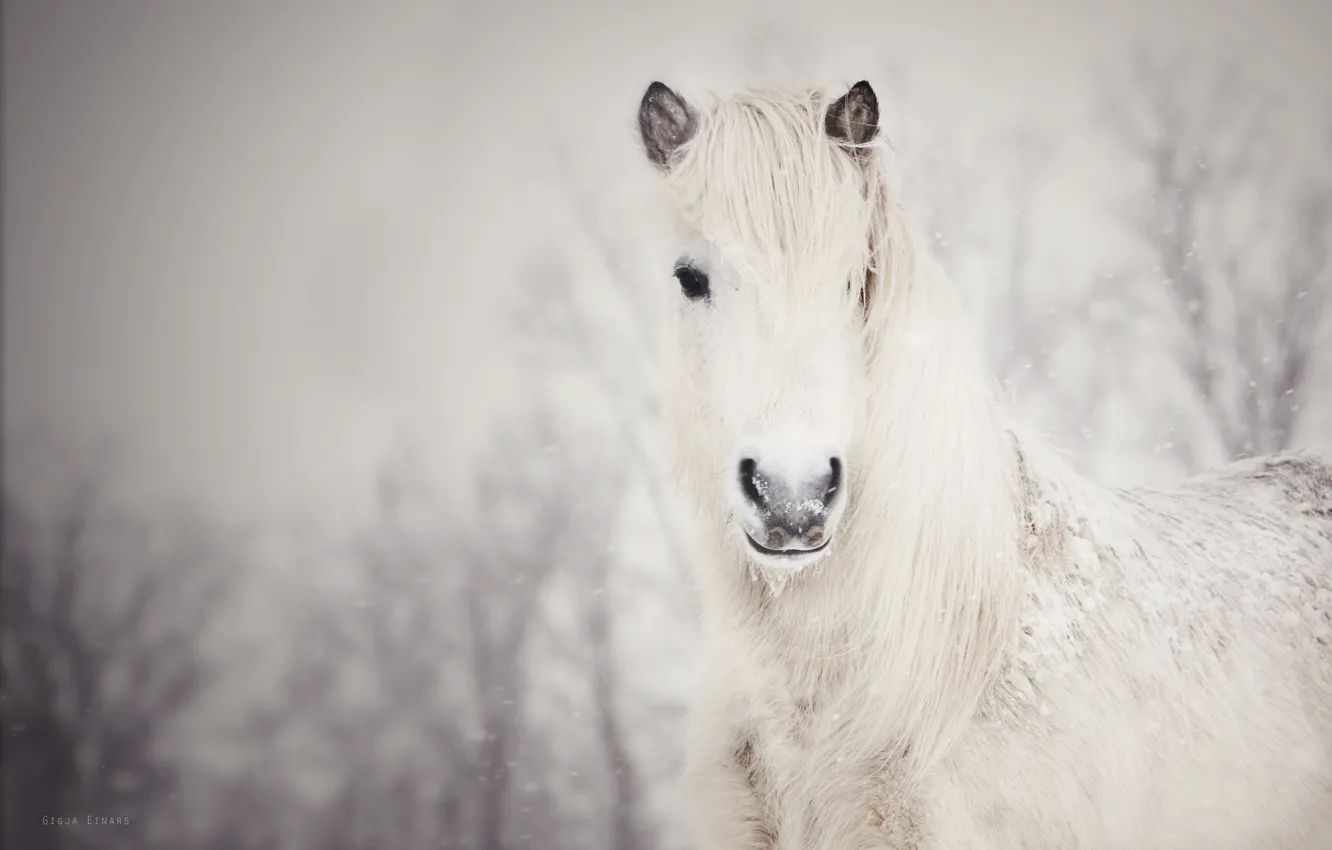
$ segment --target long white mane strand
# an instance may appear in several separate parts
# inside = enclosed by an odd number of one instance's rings
[[[1018,610],[1021,513],[1019,478],[1005,422],[997,405],[997,387],[986,379],[976,335],[941,267],[932,257],[877,173],[876,182],[873,242],[878,280],[865,327],[870,358],[866,424],[854,451],[862,477],[855,492],[844,540],[842,566],[859,592],[829,582],[818,589],[854,606],[848,615],[879,645],[882,654],[871,662],[888,671],[887,683],[901,683],[882,716],[897,719],[909,750],[907,779],[930,769],[972,720],[980,696],[997,673],[1010,645]]]

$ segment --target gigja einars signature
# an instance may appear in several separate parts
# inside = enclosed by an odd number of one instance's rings
[[[42,825],[49,826],[63,826],[67,825],[82,826],[130,826],[131,818],[124,816],[54,816],[42,815]]]

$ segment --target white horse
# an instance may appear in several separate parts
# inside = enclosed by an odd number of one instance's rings
[[[1327,850],[1332,847],[1332,464],[1311,455],[1291,453],[1240,462],[1167,490],[1113,490],[1086,479],[1009,419],[983,370],[977,341],[944,274],[908,225],[888,187],[875,93],[862,81],[836,99],[821,91],[749,91],[696,108],[660,82],[648,87],[638,112],[641,140],[665,187],[678,241],[666,328],[666,401],[680,487],[702,523],[697,568],[707,661],[691,714],[686,773],[702,850],[909,848],[1024,850]]]

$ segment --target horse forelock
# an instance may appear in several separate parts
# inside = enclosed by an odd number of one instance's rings
[[[828,139],[823,118],[832,97],[818,88],[795,91],[752,89],[725,99],[715,99],[705,110],[697,136],[691,140],[670,176],[682,215],[693,234],[725,253],[737,270],[767,279],[786,274],[794,285],[826,286],[828,278],[855,274],[871,265],[872,234],[883,192],[875,162],[858,162]]]

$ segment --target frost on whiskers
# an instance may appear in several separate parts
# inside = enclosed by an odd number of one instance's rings
[[[780,570],[769,568],[760,568],[753,561],[748,561],[748,568],[751,582],[756,582],[761,580],[766,584],[769,594],[774,598],[780,595],[788,585],[796,573],[789,570]]]
[[[791,580],[802,571],[773,567],[759,567],[751,560],[746,559],[749,576],[751,582],[763,581],[771,598],[776,598],[787,588]],[[805,573],[816,574],[821,568],[822,564],[816,564],[805,569]]]

